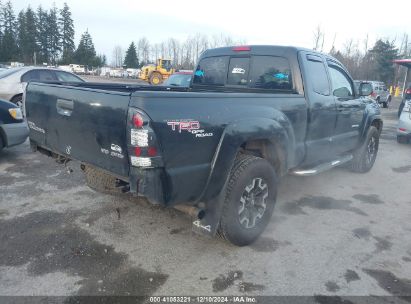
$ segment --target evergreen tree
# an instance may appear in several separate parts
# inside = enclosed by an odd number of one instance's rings
[[[73,19],[72,19],[70,10],[67,4],[68,3],[64,3],[64,7],[60,11],[59,25],[60,29],[61,37],[62,55],[61,64],[70,64],[73,59],[75,49],[74,38],[74,32],[75,34],[74,28]]]
[[[47,42],[48,42],[47,46],[51,61],[54,64],[56,64],[57,58],[61,49],[60,43],[61,39],[60,38],[60,34],[58,26],[58,22],[57,9],[54,5],[50,10],[48,15],[47,16],[47,33],[48,37]]]
[[[44,62],[48,63],[49,61],[50,56],[48,46],[49,45],[48,38],[49,38],[48,31],[47,21],[48,17],[47,11],[43,10],[43,9],[40,4],[37,10],[37,16],[36,20],[37,20],[36,26],[37,30],[37,37],[36,39],[38,44],[39,54],[38,58],[38,62]]]
[[[18,49],[16,36],[16,32],[17,24],[12,5],[9,0],[1,9],[1,17],[3,24],[2,23],[3,30],[3,34],[0,52],[0,61],[5,62],[15,60],[17,60]]]
[[[75,58],[78,64],[88,65],[93,66],[96,62],[95,63],[96,58],[96,54],[93,42],[91,36],[87,30],[86,32],[82,34],[79,44],[76,51],[75,52]]]
[[[375,66],[375,73],[378,79],[386,83],[392,83],[394,79],[394,71],[395,73],[394,67],[393,60],[398,58],[398,50],[392,42],[391,44],[388,40],[384,41],[380,39],[375,43],[373,48],[368,52]]]
[[[136,49],[134,42],[132,42],[129,47],[126,53],[125,59],[124,60],[124,64],[129,68],[137,68],[139,63],[138,61]]]
[[[18,61],[22,61],[24,62],[23,56],[24,42],[26,38],[26,26],[25,15],[24,10],[21,10],[18,15],[17,20],[17,40],[18,54]]]
[[[25,12],[25,27],[24,32],[25,30],[24,40],[21,50],[24,62],[31,64],[35,63],[34,62],[34,57],[36,52],[38,48],[36,42],[37,33],[36,16],[34,12],[29,5]]]

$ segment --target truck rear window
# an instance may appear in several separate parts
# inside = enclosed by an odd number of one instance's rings
[[[253,56],[250,77],[250,87],[255,88],[269,89],[282,90],[292,90],[291,71],[288,60],[282,57],[266,56]]]
[[[193,82],[196,84],[208,85],[223,86],[225,82],[227,75],[228,64],[229,58],[228,56],[223,56],[221,57],[211,57],[202,59],[197,68],[194,74],[194,78]]]
[[[234,57],[222,56],[220,57],[209,57],[201,60],[194,74],[193,84],[201,85],[216,86],[239,87],[255,89],[278,90],[292,90],[292,85],[291,70],[287,59],[282,57],[268,56]]]

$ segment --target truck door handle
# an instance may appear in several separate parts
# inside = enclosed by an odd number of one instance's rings
[[[56,105],[57,113],[64,116],[71,116],[74,107],[74,103],[72,100],[58,99],[57,100]]]

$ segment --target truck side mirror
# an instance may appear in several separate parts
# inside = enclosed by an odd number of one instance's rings
[[[373,89],[371,83],[364,82],[360,84],[359,89],[359,95],[362,96],[366,96],[370,95],[373,91]]]

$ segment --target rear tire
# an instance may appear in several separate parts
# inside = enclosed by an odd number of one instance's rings
[[[240,246],[248,245],[256,240],[264,230],[271,218],[275,206],[277,191],[277,176],[275,170],[267,160],[257,157],[249,155],[241,155],[236,158],[233,168],[230,173],[229,179],[225,191],[225,198],[223,204],[223,209],[218,232],[220,236],[235,245]]]
[[[0,150],[1,152],[4,147],[4,142],[2,137],[0,133]]]
[[[373,166],[378,152],[379,142],[379,132],[377,128],[371,125],[368,130],[364,141],[360,147],[354,152],[354,157],[351,163],[351,171],[359,173],[365,173],[371,170]]]
[[[383,102],[383,108],[388,108],[388,102]]]
[[[156,73],[152,73],[151,77],[150,75],[150,79],[149,81],[151,85],[158,85],[162,83],[162,77],[160,73],[154,72]]]
[[[87,186],[96,191],[108,194],[120,194],[122,193],[120,188],[116,187],[117,178],[109,174],[108,174],[101,170],[90,166],[85,166],[84,170]]]

